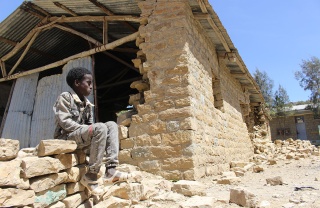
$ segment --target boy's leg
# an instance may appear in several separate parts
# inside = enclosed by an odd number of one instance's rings
[[[118,159],[119,149],[119,141],[118,130],[118,126],[115,122],[111,121],[107,122],[105,124],[108,130],[106,144],[106,149],[105,147],[107,159],[106,165],[106,168],[115,168],[119,163]]]
[[[115,170],[119,163],[118,159],[119,149],[118,126],[115,122],[111,121],[110,121],[105,123],[108,129],[108,134],[106,144],[107,161],[106,164],[106,173],[104,179],[105,179],[104,183],[107,184],[111,184],[117,182],[126,181],[135,176],[134,174],[130,173],[126,173]]]

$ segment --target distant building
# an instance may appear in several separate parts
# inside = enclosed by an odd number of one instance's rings
[[[306,104],[304,105],[297,105],[292,107],[287,116],[283,117],[273,117],[271,121],[270,120],[271,136],[272,140],[276,140],[279,139],[283,140],[289,138],[305,140],[310,140],[312,144],[320,145],[320,119],[315,119],[312,110],[306,109],[308,105]]]

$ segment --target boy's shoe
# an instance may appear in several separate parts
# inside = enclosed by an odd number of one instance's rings
[[[80,183],[86,187],[93,195],[99,195],[103,194],[104,190],[103,189],[99,184],[97,180],[92,180],[90,179],[85,175],[84,174],[80,181]]]
[[[105,185],[110,185],[115,184],[120,182],[124,182],[135,178],[136,174],[134,173],[129,173],[121,172],[117,170],[116,170],[114,174],[110,177],[108,177],[107,178],[106,173],[103,178],[104,184]]]

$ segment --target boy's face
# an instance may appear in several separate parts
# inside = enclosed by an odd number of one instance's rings
[[[92,75],[90,74],[85,74],[83,78],[80,80],[75,80],[74,90],[78,95],[81,98],[85,97],[83,96],[87,96],[91,93],[92,87]]]

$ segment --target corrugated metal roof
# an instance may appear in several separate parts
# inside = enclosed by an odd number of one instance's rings
[[[81,38],[59,29],[53,28],[40,34],[32,46],[37,52],[31,51],[24,59],[19,67],[23,69],[27,70],[42,66],[67,57],[85,50],[89,50],[89,44]],[[72,16],[68,12],[54,4],[54,0],[30,0],[25,2],[15,11],[0,24],[0,36],[15,42],[21,41],[41,20],[41,16],[45,17],[44,13],[48,13],[53,16]],[[239,63],[232,69],[236,72],[245,73],[245,77],[237,78],[241,84],[251,86],[248,91],[251,92],[250,98],[252,102],[262,102],[263,98],[258,88],[249,72],[218,17],[207,0],[203,0],[202,9],[205,5],[207,11],[214,23],[221,33],[229,48],[235,51]],[[130,15],[139,16],[141,11],[136,0],[99,0],[99,2],[111,12],[117,15]],[[86,15],[94,15],[92,16],[107,15],[101,9],[88,0],[62,0],[58,2],[65,6],[79,16]],[[102,31],[102,23],[95,22],[88,24],[82,22],[80,23],[68,23],[67,25],[102,42],[102,37],[101,33],[97,33],[97,29]],[[215,46],[217,51],[226,51],[220,38],[206,19],[199,20],[207,35]],[[118,39],[132,33],[131,29],[125,26],[120,22],[109,23],[108,33],[110,36]],[[194,13],[203,13],[198,0],[189,0],[189,5]],[[8,53],[14,47],[0,41],[0,58]],[[6,61],[8,72],[18,59],[22,51]],[[139,23],[130,23],[134,28],[138,29]],[[43,11],[35,10],[31,5],[39,7]],[[127,43],[125,47],[132,47],[134,43]]]

